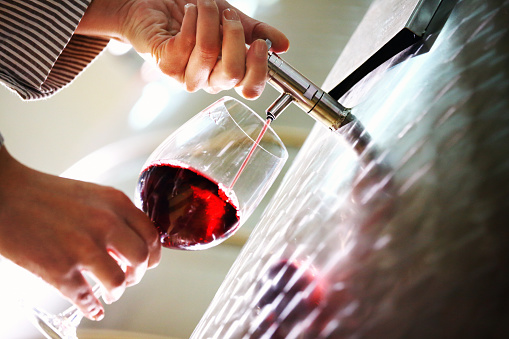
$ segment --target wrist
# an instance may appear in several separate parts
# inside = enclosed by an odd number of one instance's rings
[[[91,36],[114,38],[121,38],[120,30],[121,24],[120,22],[122,15],[121,16],[122,9],[129,0],[92,0],[75,31],[76,34]]]

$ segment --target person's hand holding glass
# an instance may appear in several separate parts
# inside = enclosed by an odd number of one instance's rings
[[[141,172],[135,195],[136,204],[149,216],[154,228],[158,230],[160,243],[167,248],[186,250],[203,250],[219,244],[234,234],[247,219],[258,205],[278,175],[287,159],[288,154],[284,145],[276,134],[261,117],[239,101],[229,97],[224,97],[199,113],[169,136],[148,158]],[[72,339],[76,338],[76,329],[82,317],[82,313],[75,307],[71,308],[58,315],[52,315],[38,308],[34,308],[33,321],[48,338],[59,338]],[[96,285],[94,289],[95,297],[100,296],[100,286]],[[126,237],[121,233],[116,235],[120,240]]]

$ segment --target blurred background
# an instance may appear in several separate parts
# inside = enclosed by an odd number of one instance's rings
[[[269,85],[260,99],[246,102],[233,91],[212,95],[202,92],[189,94],[160,73],[127,46],[113,42],[104,53],[70,86],[48,100],[23,103],[15,94],[2,87],[0,91],[0,128],[10,153],[23,163],[41,171],[115,187],[132,197],[141,166],[155,147],[185,121],[224,95],[239,98],[263,117],[266,108],[280,95]],[[120,301],[106,307],[106,318],[98,323],[83,321],[80,338],[130,337],[127,333],[141,333],[138,337],[147,338],[149,334],[164,338],[188,338],[199,321],[270,198],[315,122],[297,108],[291,106],[273,125],[288,149],[291,156],[278,180],[262,204],[236,235],[216,248],[202,252],[186,252],[165,250],[161,264],[154,270],[149,271],[140,284],[127,290]],[[370,4],[371,0],[322,0],[318,1],[298,0],[240,0],[229,2],[253,17],[277,27],[289,37],[292,48],[282,57],[317,84],[321,85]],[[59,312],[69,305],[52,289],[5,260],[0,262],[0,298],[3,306],[0,310],[0,338],[42,338],[23,317],[18,305],[21,298],[28,304],[36,304],[50,311]]]

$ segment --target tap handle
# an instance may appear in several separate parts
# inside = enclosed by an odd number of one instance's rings
[[[349,111],[321,89],[280,57],[275,53],[269,51],[272,44],[269,40],[265,40],[269,49],[268,60],[268,67],[269,83],[282,94],[276,101],[267,111],[268,118],[274,119],[292,102],[293,102],[316,120],[324,124],[330,129],[335,130],[344,124]]]

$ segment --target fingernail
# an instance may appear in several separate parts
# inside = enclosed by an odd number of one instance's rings
[[[227,9],[223,11],[223,15],[226,20],[233,21],[240,21],[240,19],[236,11],[230,8],[227,8]]]
[[[264,40],[258,40],[253,44],[255,44],[254,49],[255,52],[258,57],[262,57],[266,58],[267,56],[268,51],[267,49],[267,45]]]
[[[90,313],[91,318],[95,320],[95,321],[99,321],[103,319],[104,317],[104,309],[100,308],[94,308]]]
[[[184,10],[186,13],[188,9],[195,6],[193,3],[188,3],[184,6]]]

